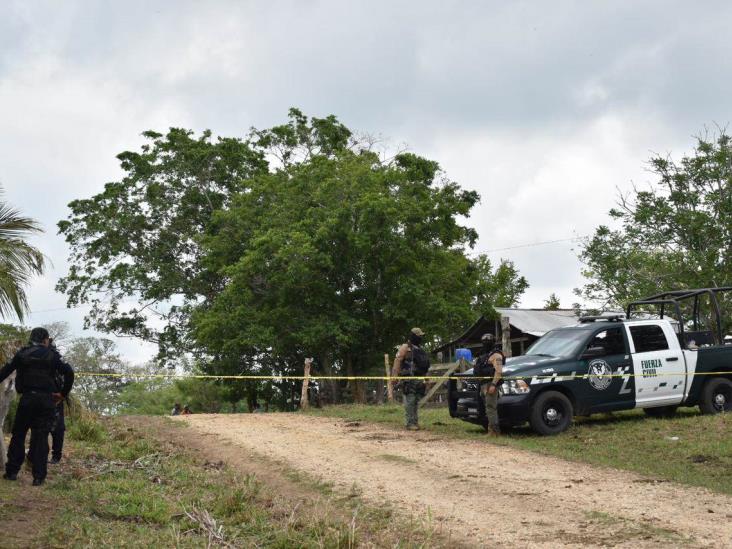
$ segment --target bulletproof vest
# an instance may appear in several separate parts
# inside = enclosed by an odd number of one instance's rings
[[[403,375],[418,376],[424,376],[428,371],[430,367],[430,361],[428,355],[424,350],[417,346],[409,344],[410,352],[405,359],[402,366]]]
[[[16,371],[16,388],[19,393],[30,391],[48,392],[51,393],[59,390],[55,377],[56,369],[54,363],[54,352],[50,349],[37,345],[33,345],[19,350],[20,359],[20,363]]]
[[[495,368],[489,359],[495,354],[500,354],[503,361],[505,362],[505,356],[502,351],[495,349],[486,354],[481,355],[476,362],[474,369],[474,375],[481,377],[493,377],[495,374]],[[485,380],[487,383],[489,380]]]

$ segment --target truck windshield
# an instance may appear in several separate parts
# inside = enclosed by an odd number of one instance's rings
[[[525,355],[539,356],[562,357],[571,357],[576,355],[585,342],[588,335],[585,330],[555,330],[547,333],[531,345]]]

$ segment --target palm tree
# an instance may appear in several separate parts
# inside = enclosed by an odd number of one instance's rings
[[[42,232],[40,225],[35,220],[23,216],[8,204],[2,200],[2,191],[0,187],[0,318],[4,318],[14,314],[21,322],[28,311],[28,303],[25,288],[33,276],[42,274],[45,267],[45,259],[42,253],[36,248],[27,243],[26,239],[32,234]]]

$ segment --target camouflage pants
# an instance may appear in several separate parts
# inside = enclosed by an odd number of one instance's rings
[[[498,395],[498,390],[492,395],[488,393],[489,384],[481,384],[480,391],[481,399],[484,405],[486,417],[488,421],[489,429],[496,431],[500,431],[497,408],[499,393]]]
[[[404,402],[406,421],[406,426],[418,426],[418,408],[420,399],[425,395],[426,389],[424,381],[410,380],[408,381],[404,381],[402,386],[404,398]]]

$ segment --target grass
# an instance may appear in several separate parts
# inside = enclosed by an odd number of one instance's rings
[[[732,495],[732,423],[732,414],[702,416],[694,409],[681,409],[675,418],[649,418],[640,410],[597,415],[590,418],[577,418],[570,429],[556,437],[541,437],[530,431],[528,427],[515,429],[505,436],[485,443],[504,445],[571,460],[632,471],[660,479],[698,486]],[[341,418],[351,421],[370,421],[403,428],[404,420],[403,409],[397,405],[372,406],[358,405],[342,405],[309,410],[309,414]],[[483,428],[450,417],[446,408],[427,408],[420,411],[420,424],[429,431],[449,437],[465,439],[485,439]]]
[[[300,487],[296,496],[280,493],[255,477],[228,467],[198,460],[168,444],[160,443],[152,434],[128,428],[122,420],[99,420],[85,415],[69,428],[69,457],[61,467],[52,468],[45,488],[30,488],[28,481],[29,473],[24,470],[22,480],[16,483],[0,482],[0,522],[6,529],[29,528],[23,512],[28,506],[14,504],[25,497],[44,501],[50,513],[45,523],[32,525],[36,530],[31,537],[14,540],[15,546],[92,547],[206,547],[212,544],[235,547],[335,547],[378,546],[421,547],[430,544],[435,528],[420,522],[397,523],[390,508],[374,508],[364,504],[356,487],[337,495],[331,486],[288,470],[283,474]]]

